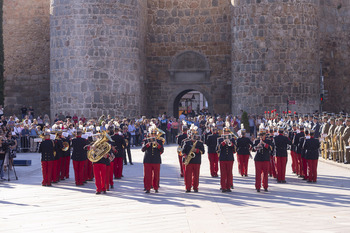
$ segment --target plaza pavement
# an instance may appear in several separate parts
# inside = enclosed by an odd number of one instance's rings
[[[143,154],[139,148],[132,149],[132,154],[135,166],[128,165],[124,167],[124,179],[115,181],[115,189],[110,191],[105,195],[95,195],[95,187],[93,181],[81,187],[74,186],[74,174],[71,166],[70,179],[63,181],[50,187],[41,187],[42,178],[40,164],[40,155],[35,153],[18,154],[18,159],[32,159],[32,165],[28,167],[16,167],[19,180],[13,179],[9,181],[0,181],[0,232],[135,232],[298,232],[313,232],[317,233],[336,232],[350,232],[350,171],[347,165],[340,166],[333,163],[320,161],[318,169],[318,182],[314,184],[306,183],[291,173],[290,162],[287,166],[287,184],[277,184],[275,179],[269,178],[269,192],[257,193],[254,187],[254,167],[253,160],[249,160],[248,178],[238,176],[237,161],[234,165],[234,189],[232,193],[220,193],[220,178],[214,178],[210,176],[207,155],[203,156],[200,179],[199,193],[185,193],[183,180],[179,175],[179,168],[176,151],[176,145],[166,146],[161,169],[160,189],[158,193],[144,194],[143,189],[143,168],[142,164]]]

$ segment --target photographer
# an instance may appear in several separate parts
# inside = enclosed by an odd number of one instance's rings
[[[11,134],[9,133],[5,136],[7,137],[2,137],[1,141],[0,139],[0,144],[1,152],[2,150],[5,154],[5,156],[3,164],[3,170],[6,171],[8,169],[12,170],[13,162],[13,158],[17,157],[16,156],[16,153],[17,141],[13,139]]]

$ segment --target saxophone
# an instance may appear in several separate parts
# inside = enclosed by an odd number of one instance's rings
[[[186,166],[190,163],[191,159],[195,158],[196,154],[195,155],[194,150],[198,141],[195,141],[193,144],[193,145],[186,158],[184,162],[184,163]]]

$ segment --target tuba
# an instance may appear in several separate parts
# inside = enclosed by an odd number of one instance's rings
[[[94,143],[92,146],[92,150],[91,148],[88,152],[87,158],[92,162],[96,162],[98,161],[107,154],[108,154],[111,149],[111,145],[107,142],[110,141],[114,142],[113,141],[109,135],[105,132],[103,132],[102,135],[102,137],[95,142]]]
[[[63,142],[63,146],[62,151],[66,151],[64,152],[68,151],[69,147],[69,143],[67,142]]]

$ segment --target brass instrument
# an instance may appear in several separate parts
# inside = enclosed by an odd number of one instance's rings
[[[98,161],[107,154],[108,154],[111,149],[111,145],[107,142],[110,141],[114,142],[113,141],[109,135],[105,132],[103,132],[101,136],[103,136],[102,137],[93,143],[92,147],[88,152],[88,159],[92,162],[96,162]]]
[[[68,151],[69,147],[69,143],[67,142],[63,142],[63,146],[62,151],[66,151],[64,152]]]
[[[194,150],[198,141],[195,141],[192,146],[192,147],[187,156],[184,162],[184,163],[186,166],[190,163],[191,159],[195,158],[196,154],[195,155]]]

